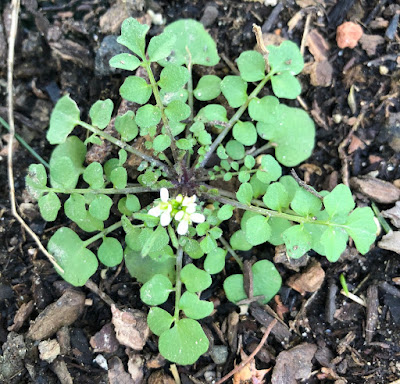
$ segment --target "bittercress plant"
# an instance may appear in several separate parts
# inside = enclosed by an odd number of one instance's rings
[[[288,256],[297,259],[312,249],[332,262],[338,261],[351,236],[360,253],[365,254],[375,239],[376,226],[371,208],[356,208],[349,188],[340,184],[330,192],[323,191],[318,194],[302,187],[281,166],[294,167],[309,157],[314,147],[315,131],[313,122],[304,110],[284,105],[280,99],[295,99],[302,91],[296,76],[303,70],[304,61],[296,44],[287,40],[279,46],[266,46],[267,56],[255,51],[244,51],[236,60],[240,75],[228,75],[222,78],[214,75],[196,76],[193,72],[194,65],[213,66],[220,62],[215,43],[200,23],[193,20],[179,20],[166,27],[163,33],[150,39],[146,47],[146,37],[149,27],[130,17],[124,21],[118,41],[132,52],[117,55],[110,60],[111,67],[133,71],[142,66],[147,76],[129,75],[120,88],[121,98],[140,105],[116,117],[111,126],[116,130],[113,135],[104,130],[110,123],[115,107],[110,99],[96,101],[89,111],[90,123],[81,120],[79,108],[68,94],[60,98],[52,113],[46,139],[56,146],[51,156],[49,176],[42,164],[32,164],[26,179],[27,188],[38,203],[42,217],[47,221],[55,221],[62,206],[66,216],[80,228],[79,235],[68,227],[59,228],[48,241],[48,249],[59,265],[57,272],[72,285],[81,286],[97,271],[99,261],[107,267],[117,266],[124,258],[129,273],[141,283],[140,298],[149,307],[148,324],[153,333],[159,336],[159,350],[166,359],[179,364],[192,364],[208,350],[209,342],[199,322],[213,312],[213,303],[202,298],[202,293],[212,285],[212,276],[223,271],[228,253],[236,259],[239,269],[243,269],[243,262],[235,251],[247,251],[268,242],[274,245],[285,244]],[[266,304],[280,289],[282,279],[272,262],[260,259],[252,265],[253,294]],[[225,278],[224,287],[227,299],[237,304],[247,298],[242,272]],[[105,139],[118,149],[104,163],[84,161],[89,146],[101,144]],[[230,220],[236,210],[240,212],[240,223],[228,242],[225,221]],[[235,192],[213,187],[213,181],[218,179],[238,186]],[[159,307],[170,299],[172,293],[175,303],[173,313]],[[130,158],[142,159],[133,179]],[[89,134],[83,142],[76,127],[85,128]],[[126,237],[122,239],[110,235],[122,227]],[[144,203],[141,193],[154,197],[151,204]],[[144,143],[142,147],[134,145],[138,137]],[[95,233],[92,237],[85,236],[84,232]],[[265,87],[271,82],[271,92]],[[95,242],[99,246],[87,248]]]

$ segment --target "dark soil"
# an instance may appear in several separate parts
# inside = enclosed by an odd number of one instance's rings
[[[375,177],[399,185],[400,173],[399,139],[400,41],[397,28],[400,7],[395,0],[283,0],[274,8],[258,2],[220,0],[209,1],[127,0],[47,1],[25,0],[22,5],[16,51],[14,92],[17,132],[44,158],[48,160],[52,147],[44,140],[51,110],[59,96],[68,92],[80,107],[84,118],[94,101],[109,97],[118,105],[123,74],[111,74],[107,68],[108,57],[98,48],[108,34],[119,35],[118,18],[125,13],[149,21],[148,9],[161,14],[167,24],[180,18],[202,19],[218,44],[218,50],[226,56],[217,67],[218,71],[229,73],[229,66],[243,50],[253,49],[256,41],[252,30],[253,22],[263,27],[263,33],[292,40],[300,45],[305,31],[317,31],[329,44],[326,55],[332,69],[332,77],[324,80],[325,84],[310,82],[310,74],[301,74],[303,106],[297,100],[291,104],[306,108],[316,121],[317,141],[313,155],[295,171],[313,188],[330,190],[338,183],[373,172]],[[400,263],[398,254],[375,247],[364,257],[350,245],[338,263],[332,264],[312,253],[309,257],[320,262],[325,274],[321,288],[313,293],[300,294],[288,286],[288,279],[296,273],[287,263],[278,265],[284,284],[279,296],[271,306],[283,318],[290,340],[282,343],[278,335],[269,336],[268,344],[256,358],[257,369],[276,367],[273,374],[273,383],[294,383],[302,378],[304,383],[390,383],[400,379],[400,291],[395,287],[400,275]],[[68,374],[62,377],[56,363],[47,363],[39,358],[37,346],[26,335],[30,324],[48,305],[58,300],[66,286],[11,214],[7,186],[6,153],[7,130],[0,128],[0,181],[3,186],[0,190],[0,342],[3,357],[10,360],[14,373],[7,383],[69,383]],[[202,323],[214,344],[228,346],[227,363],[216,365],[208,354],[192,366],[177,367],[183,383],[198,383],[224,376],[240,361],[239,344],[248,355],[262,338],[260,311],[266,315],[265,308],[254,309],[242,316],[235,327],[233,320],[238,308],[227,302],[222,290],[222,279],[218,279],[205,294],[215,303],[216,313]],[[89,289],[80,288],[89,301],[80,317],[66,331],[70,341],[69,346],[56,361],[64,363],[75,383],[108,383],[108,373],[92,360],[98,355],[89,345],[89,339],[111,320],[110,306]],[[22,215],[45,244],[57,227],[71,224],[63,217],[54,224],[48,224],[41,219],[36,205],[29,200],[24,189],[24,180],[29,164],[37,162],[19,145],[14,154],[16,197]],[[124,268],[93,276],[93,281],[121,308],[148,309],[139,300],[139,286]],[[367,52],[365,45],[339,50],[336,41],[336,28],[345,21],[354,21],[363,26],[364,34],[378,36],[381,40],[375,51]],[[279,354],[305,342],[317,346],[307,377],[295,376],[290,360],[286,366],[275,364]],[[9,29],[10,6],[4,1],[0,6],[0,105],[6,106],[6,34]],[[157,338],[151,336],[140,355],[147,361],[142,369],[146,380],[155,369],[169,371],[169,362],[154,363],[157,353]],[[33,309],[16,333],[9,331],[18,308],[33,300]],[[367,300],[368,309],[341,295],[339,277],[342,272],[351,291]],[[122,345],[114,353],[102,353],[111,365],[113,356],[118,356],[125,365],[128,358]],[[274,249],[268,247],[243,256],[249,259],[253,256],[273,258]],[[354,192],[359,205],[371,204],[371,200],[360,192]],[[313,55],[305,48],[305,63],[313,63]],[[150,35],[158,34],[163,26],[152,25]],[[236,332],[234,341],[228,339],[227,328]],[[110,6],[118,7],[115,15],[107,17]],[[339,156],[339,145],[346,139],[343,156]],[[167,382],[165,378],[152,377],[152,382]],[[0,116],[6,118],[6,107],[0,107]],[[394,204],[378,205],[381,210],[390,208]],[[271,381],[271,371],[264,380]]]

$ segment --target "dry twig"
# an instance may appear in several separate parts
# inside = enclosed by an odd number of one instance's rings
[[[64,272],[62,268],[59,266],[54,258],[46,249],[42,244],[39,238],[25,222],[16,210],[16,203],[13,170],[13,145],[15,134],[15,130],[13,108],[13,80],[14,58],[14,51],[17,32],[19,9],[20,11],[20,0],[12,0],[11,23],[8,48],[7,79],[8,122],[10,127],[10,139],[8,143],[8,150],[7,165],[10,200],[11,210],[12,214],[30,235],[36,243],[41,251],[43,252],[58,271]]]

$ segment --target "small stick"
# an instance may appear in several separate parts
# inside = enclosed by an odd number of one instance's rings
[[[322,196],[312,188],[306,184],[303,180],[301,180],[297,174],[294,169],[291,169],[291,174],[293,177],[302,188],[303,188],[318,198],[322,200],[323,198],[323,196]]]
[[[231,372],[226,375],[215,384],[221,384],[228,380],[231,377],[237,372],[239,371],[245,366],[255,357],[262,347],[266,341],[271,331],[276,324],[278,320],[274,319],[267,328],[260,342],[253,352],[250,354],[246,360],[242,362],[234,368]]]
[[[170,366],[170,370],[174,378],[176,384],[181,384],[181,382],[179,374],[177,368],[175,364],[173,364]]]
[[[64,271],[58,264],[52,255],[45,248],[38,237],[17,212],[16,204],[14,180],[13,167],[13,143],[15,135],[15,131],[13,107],[13,82],[14,60],[14,53],[17,30],[19,9],[20,9],[20,0],[12,0],[12,9],[11,26],[9,40],[7,80],[8,106],[8,121],[10,129],[10,139],[8,143],[8,155],[7,160],[8,179],[10,199],[11,211],[12,214],[33,239],[35,241],[39,248],[59,272],[63,273]]]
[[[357,303],[361,305],[362,306],[367,307],[367,306],[364,300],[358,296],[350,292],[346,293],[343,289],[339,292],[343,295]]]
[[[305,45],[306,45],[308,35],[309,31],[310,24],[312,15],[312,13],[308,13],[306,20],[303,34],[301,42],[300,51],[302,56],[304,56]]]
[[[89,279],[85,284],[86,287],[96,294],[106,303],[110,306],[114,304],[115,306],[115,303],[107,294],[100,290],[100,289],[93,281]]]
[[[269,53],[264,44],[263,38],[262,35],[262,31],[260,27],[258,25],[254,24],[253,25],[253,32],[255,35],[257,43],[257,46],[260,52],[263,54],[265,60],[266,59],[267,59]]]

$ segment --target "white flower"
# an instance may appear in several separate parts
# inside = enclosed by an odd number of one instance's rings
[[[161,188],[160,193],[161,202],[160,202],[155,206],[148,211],[148,215],[149,214],[156,217],[160,217],[160,224],[164,227],[169,225],[172,219],[171,214],[172,209],[172,205],[169,201],[169,193],[167,189],[165,188]]]
[[[182,210],[176,213],[175,220],[179,222],[177,229],[177,233],[180,235],[185,235],[188,231],[189,226],[193,223],[202,223],[205,221],[205,217],[202,213],[195,213],[197,205],[195,202],[197,197],[194,195],[190,197],[184,196],[182,203]]]

